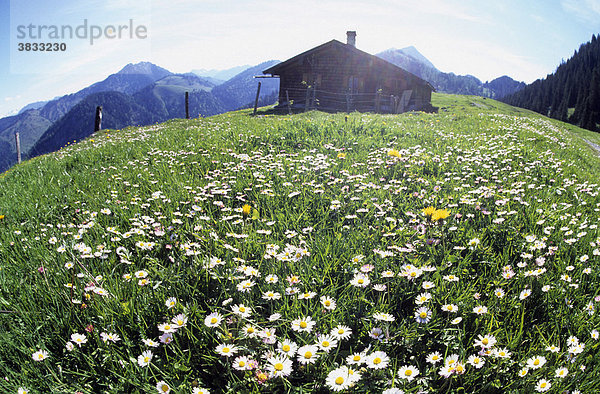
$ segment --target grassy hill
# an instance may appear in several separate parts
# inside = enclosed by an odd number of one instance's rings
[[[599,210],[600,160],[583,139],[600,142],[595,134],[488,99],[434,94],[434,105],[441,108],[438,114],[411,113],[395,115],[309,113],[291,116],[251,116],[249,111],[99,133],[80,143],[18,165],[0,177],[0,375],[0,391],[13,393],[20,387],[37,392],[154,392],[165,383],[175,392],[327,392],[343,389],[372,394],[395,388],[408,392],[523,393],[537,390],[596,392],[600,389],[598,289],[600,253]]]

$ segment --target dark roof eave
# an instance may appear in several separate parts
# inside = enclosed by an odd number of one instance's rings
[[[436,89],[428,82],[406,70],[386,60],[370,54],[368,53],[334,39],[318,46],[303,52],[285,61],[279,63],[261,72],[264,74],[279,75],[279,70],[286,68],[302,57],[309,53],[317,51],[329,45],[337,45],[349,51],[351,51],[364,56],[372,57],[386,66],[394,68],[415,78],[423,85],[429,87],[433,92]]]

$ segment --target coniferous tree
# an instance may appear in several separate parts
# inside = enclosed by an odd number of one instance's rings
[[[531,110],[596,131],[600,122],[600,38],[594,34],[589,42],[581,45],[567,61],[563,60],[554,73],[549,75],[544,80],[537,80],[514,94],[504,97],[502,101]],[[569,116],[570,111],[574,112]]]

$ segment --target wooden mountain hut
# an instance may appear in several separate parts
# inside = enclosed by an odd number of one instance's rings
[[[356,48],[355,44],[356,32],[348,31],[346,44],[336,40],[332,40],[264,70],[263,74],[280,78],[279,101],[278,108],[315,109],[332,112],[344,111],[348,112],[352,111],[386,113],[400,113],[408,111],[425,111],[430,112],[436,109],[431,104],[431,94],[434,89],[428,82],[393,64]]]

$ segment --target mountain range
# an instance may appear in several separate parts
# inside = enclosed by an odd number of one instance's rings
[[[136,125],[145,125],[185,117],[184,92],[189,92],[190,116],[207,116],[252,106],[256,95],[257,80],[253,77],[280,61],[272,60],[253,66],[240,66],[224,70],[197,70],[184,74],[176,74],[149,62],[129,64],[116,73],[75,93],[56,98],[46,102],[35,102],[24,107],[18,114],[0,119],[0,172],[4,171],[16,162],[15,131],[20,133],[22,156],[27,158],[57,150],[66,145],[87,137],[92,133],[96,106],[103,106],[102,128],[116,129]],[[499,99],[526,86],[506,76],[484,83],[472,76],[460,76],[440,71],[413,46],[401,49],[390,49],[376,55],[399,66],[429,82],[440,92],[477,95]],[[277,79],[259,79],[261,86],[260,105],[273,104],[277,99],[279,84]]]
[[[489,98],[498,99],[515,92],[525,87],[526,83],[516,81],[507,76],[502,76],[491,81],[484,83],[475,77],[470,75],[463,76],[452,73],[441,72],[413,46],[411,46],[401,49],[389,49],[375,55],[404,69],[427,81],[435,88],[437,92],[444,93],[472,95],[476,95]]]

